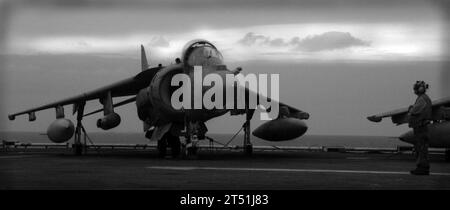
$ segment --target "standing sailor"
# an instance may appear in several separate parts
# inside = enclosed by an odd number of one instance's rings
[[[423,81],[417,81],[414,85],[414,93],[418,96],[416,100],[414,105],[410,106],[409,113],[409,121],[408,123],[409,127],[413,128],[414,134],[416,138],[416,142],[414,146],[416,154],[416,169],[410,171],[411,174],[416,175],[429,175],[430,166],[428,159],[428,148],[429,142],[428,127],[427,127],[430,122],[432,113],[432,103],[430,99],[426,93],[425,93],[428,88],[428,84]]]

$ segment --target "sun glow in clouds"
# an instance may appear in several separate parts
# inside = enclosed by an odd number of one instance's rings
[[[97,36],[55,36],[30,38],[10,37],[9,51],[13,53],[27,53],[31,52],[60,54],[65,53],[111,53],[132,55],[136,53],[139,45],[143,44],[149,50],[152,57],[162,59],[179,57],[184,44],[190,40],[199,38],[206,39],[214,43],[222,52],[227,60],[251,60],[256,59],[289,60],[383,60],[436,59],[443,55],[441,47],[442,34],[440,30],[441,26],[437,23],[433,25],[391,24],[287,24],[258,26],[242,28],[220,29],[210,29],[204,28],[180,34],[160,34],[153,32],[125,35]],[[242,39],[249,35],[256,40],[250,44],[243,44]]]

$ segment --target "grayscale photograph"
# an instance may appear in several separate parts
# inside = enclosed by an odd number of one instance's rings
[[[0,6],[0,190],[194,190],[252,190],[254,193],[200,197],[194,193],[186,193],[173,199],[181,206],[261,206],[272,204],[271,194],[258,193],[267,190],[450,190],[450,103],[449,2],[442,0],[189,0],[1,0]]]

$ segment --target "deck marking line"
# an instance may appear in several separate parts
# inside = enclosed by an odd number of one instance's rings
[[[367,157],[348,157],[345,159],[354,160],[367,160],[371,158]]]
[[[0,159],[8,159],[23,158],[36,157],[45,156],[43,155],[7,155],[3,156],[0,156]]]
[[[343,170],[321,169],[298,169],[276,168],[244,168],[222,167],[193,167],[171,166],[149,166],[148,169],[172,170],[185,170],[183,171],[192,170],[215,170],[220,171],[218,170],[227,171],[250,171],[273,172],[300,172],[323,173],[340,173],[373,174],[379,174],[402,175],[410,175],[410,172],[396,171],[377,171],[355,170]],[[430,173],[430,175],[446,176],[450,176],[450,173]]]

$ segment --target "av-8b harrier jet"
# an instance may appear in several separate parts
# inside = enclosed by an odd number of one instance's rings
[[[229,112],[233,115],[245,115],[244,132],[244,151],[249,155],[252,151],[252,145],[250,139],[250,122],[258,105],[262,105],[262,95],[244,85],[244,98],[239,99],[237,94],[229,101],[223,102],[236,105],[241,99],[245,101],[245,107],[234,106],[230,109],[227,105],[222,108],[207,108],[203,105],[194,109],[187,109],[173,106],[173,94],[180,89],[180,83],[174,85],[173,78],[177,75],[186,75],[182,77],[194,80],[199,76],[195,72],[197,67],[201,67],[202,72],[199,77],[204,78],[209,74],[215,74],[224,80],[227,75],[240,75],[241,67],[230,71],[225,64],[221,54],[213,44],[205,40],[193,40],[185,45],[180,59],[176,59],[176,63],[166,66],[159,65],[154,67],[148,65],[144,47],[141,45],[141,52],[142,72],[134,76],[94,90],[58,101],[12,114],[8,116],[10,120],[14,120],[16,116],[28,114],[30,122],[36,120],[35,112],[47,109],[56,109],[56,120],[47,128],[47,134],[50,140],[57,143],[69,141],[75,133],[73,146],[75,154],[81,155],[84,147],[81,138],[84,131],[82,124],[83,117],[103,111],[104,116],[97,120],[97,127],[108,130],[118,126],[122,119],[113,109],[123,105],[136,102],[138,118],[143,121],[145,134],[150,140],[158,141],[158,151],[164,157],[166,150],[169,146],[174,157],[180,154],[192,154],[196,152],[196,147],[191,142],[193,138],[204,139],[207,129],[204,123],[211,119],[225,114]],[[267,101],[276,102],[279,111],[277,116],[263,124],[254,131],[252,135],[271,141],[292,140],[304,134],[308,126],[301,120],[309,118],[309,114],[295,108],[276,101],[264,96]],[[103,108],[85,114],[85,102],[98,99]],[[73,105],[73,114],[77,114],[77,121],[76,128],[70,120],[65,118],[64,106]],[[187,88],[204,94],[213,86],[200,86],[200,91],[194,82]],[[113,97],[132,96],[126,100],[113,104]],[[250,94],[256,95],[256,104],[249,103]],[[193,104],[196,97],[186,97],[184,94],[181,98],[188,100]],[[265,106],[264,110],[269,111],[274,108]],[[184,137],[184,141],[180,141],[180,137]],[[233,87],[234,92],[238,89]]]
[[[432,123],[428,125],[429,143],[429,147],[438,148],[446,148],[445,155],[447,161],[450,161],[450,97],[444,98],[432,101]],[[374,115],[367,117],[367,119],[373,122],[381,122],[383,118],[387,117],[391,117],[392,122],[397,125],[400,125],[408,122],[408,111],[409,111],[408,107],[395,110]],[[414,145],[417,140],[412,130],[411,130],[399,136],[399,139],[404,142],[409,143]]]

